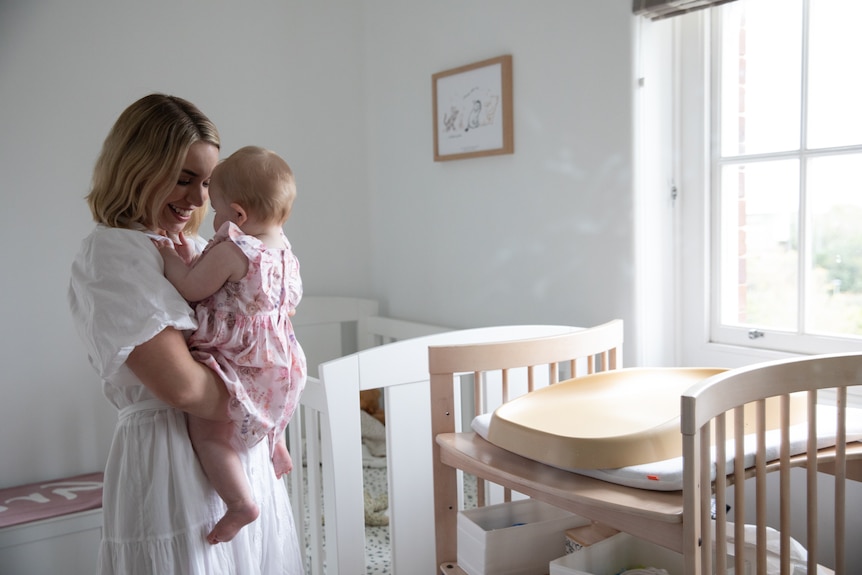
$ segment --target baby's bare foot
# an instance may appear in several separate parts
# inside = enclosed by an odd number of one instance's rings
[[[228,508],[226,512],[206,538],[210,544],[215,544],[232,540],[240,530],[244,526],[254,521],[259,516],[259,509],[255,502],[250,500],[242,500],[233,504],[228,504]]]

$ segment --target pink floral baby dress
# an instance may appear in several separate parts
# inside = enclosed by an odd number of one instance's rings
[[[247,276],[236,282],[227,281],[221,289],[194,306],[199,328],[190,336],[189,345],[195,358],[216,371],[224,381],[231,396],[230,416],[238,425],[238,436],[247,446],[253,446],[265,437],[270,438],[270,451],[275,444],[274,438],[283,433],[297,405],[306,381],[307,371],[305,355],[295,336],[288,313],[296,308],[302,296],[302,286],[298,262],[286,237],[282,234],[284,249],[267,248],[258,238],[244,234],[234,223],[226,222],[218,231],[207,247],[229,240],[239,247],[249,260]]]

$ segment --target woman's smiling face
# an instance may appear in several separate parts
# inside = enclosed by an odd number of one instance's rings
[[[171,194],[167,199],[159,212],[158,230],[169,237],[174,238],[183,230],[191,218],[192,213],[204,205],[208,197],[208,190],[211,174],[218,161],[219,149],[213,144],[203,141],[197,141],[189,148],[178,179]]]

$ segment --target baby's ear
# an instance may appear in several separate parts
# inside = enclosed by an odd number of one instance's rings
[[[240,204],[236,203],[231,203],[230,207],[235,213],[235,219],[234,223],[239,226],[241,226],[248,220],[248,216],[246,211]]]

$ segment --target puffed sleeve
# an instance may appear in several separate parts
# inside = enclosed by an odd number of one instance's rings
[[[167,327],[173,327],[180,330],[191,330],[197,327],[193,312],[189,305],[164,276],[162,259],[148,235],[140,231],[111,228],[100,225],[84,240],[72,265],[68,299],[75,326],[87,350],[90,362],[103,379],[110,380],[136,346],[147,341]]]

